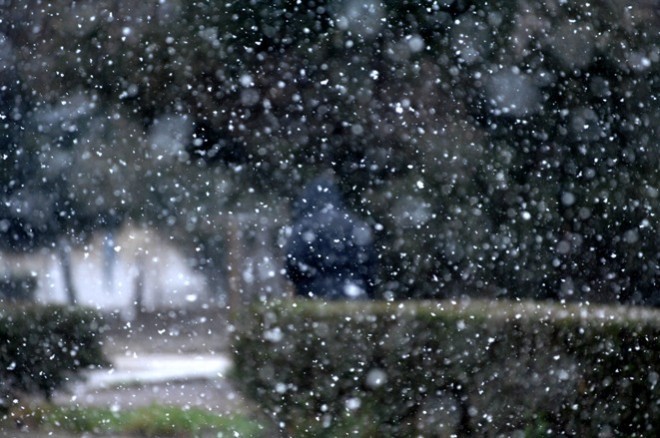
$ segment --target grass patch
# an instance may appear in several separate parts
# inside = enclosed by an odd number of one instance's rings
[[[210,433],[219,437],[232,437],[236,436],[249,437],[265,436],[265,427],[254,419],[244,415],[223,416],[197,407],[187,408],[154,404],[146,407],[141,407],[128,411],[94,407],[69,407],[43,406],[30,410],[24,410],[17,414],[8,413],[0,422],[0,426],[7,428],[12,427],[14,422],[26,425],[33,430],[71,433],[77,435],[87,434],[102,435],[115,435],[149,437],[192,437]]]

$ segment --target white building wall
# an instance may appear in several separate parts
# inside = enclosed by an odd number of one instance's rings
[[[152,231],[128,225],[115,236],[112,249],[115,259],[111,277],[108,282],[104,276],[104,266],[106,262],[104,255],[104,234],[98,234],[87,246],[72,249],[72,273],[79,304],[107,311],[121,311],[127,318],[134,314],[136,280],[141,265],[138,258],[142,257],[144,288],[143,306],[148,310],[182,306],[206,299],[208,295],[203,277],[189,266],[182,254]],[[66,298],[60,264],[55,251],[43,250],[29,255],[0,254],[0,272],[37,275],[38,283],[35,297],[38,302],[66,302]]]

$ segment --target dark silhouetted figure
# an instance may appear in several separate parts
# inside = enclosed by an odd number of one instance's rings
[[[286,246],[286,268],[288,277],[292,280],[296,288],[296,295],[313,298],[315,297],[329,300],[373,298],[373,285],[375,261],[375,255],[372,232],[368,224],[346,209],[342,201],[342,197],[332,175],[327,172],[312,181],[304,188],[301,196],[293,204],[293,222],[292,231]]]

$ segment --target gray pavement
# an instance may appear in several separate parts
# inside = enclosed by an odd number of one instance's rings
[[[109,358],[113,364],[112,368],[88,372],[84,380],[71,385],[66,391],[61,391],[55,394],[54,401],[61,405],[88,406],[101,406],[119,410],[149,405],[154,403],[187,407],[203,407],[221,414],[228,414],[247,411],[249,405],[226,377],[232,366],[231,359],[225,354],[166,354],[154,353],[148,354],[134,353],[129,355],[119,355]]]

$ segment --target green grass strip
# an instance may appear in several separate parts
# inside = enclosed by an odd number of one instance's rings
[[[153,437],[164,437],[181,436],[192,437],[213,432],[219,437],[252,437],[264,435],[264,427],[254,419],[244,415],[222,415],[197,407],[186,408],[154,404],[149,406],[136,408],[129,411],[95,407],[71,407],[43,406],[21,414],[21,419],[14,415],[6,415],[0,423],[6,429],[13,427],[10,423],[22,423],[36,430],[69,433],[77,435],[82,434],[104,435],[117,434],[128,436]]]

